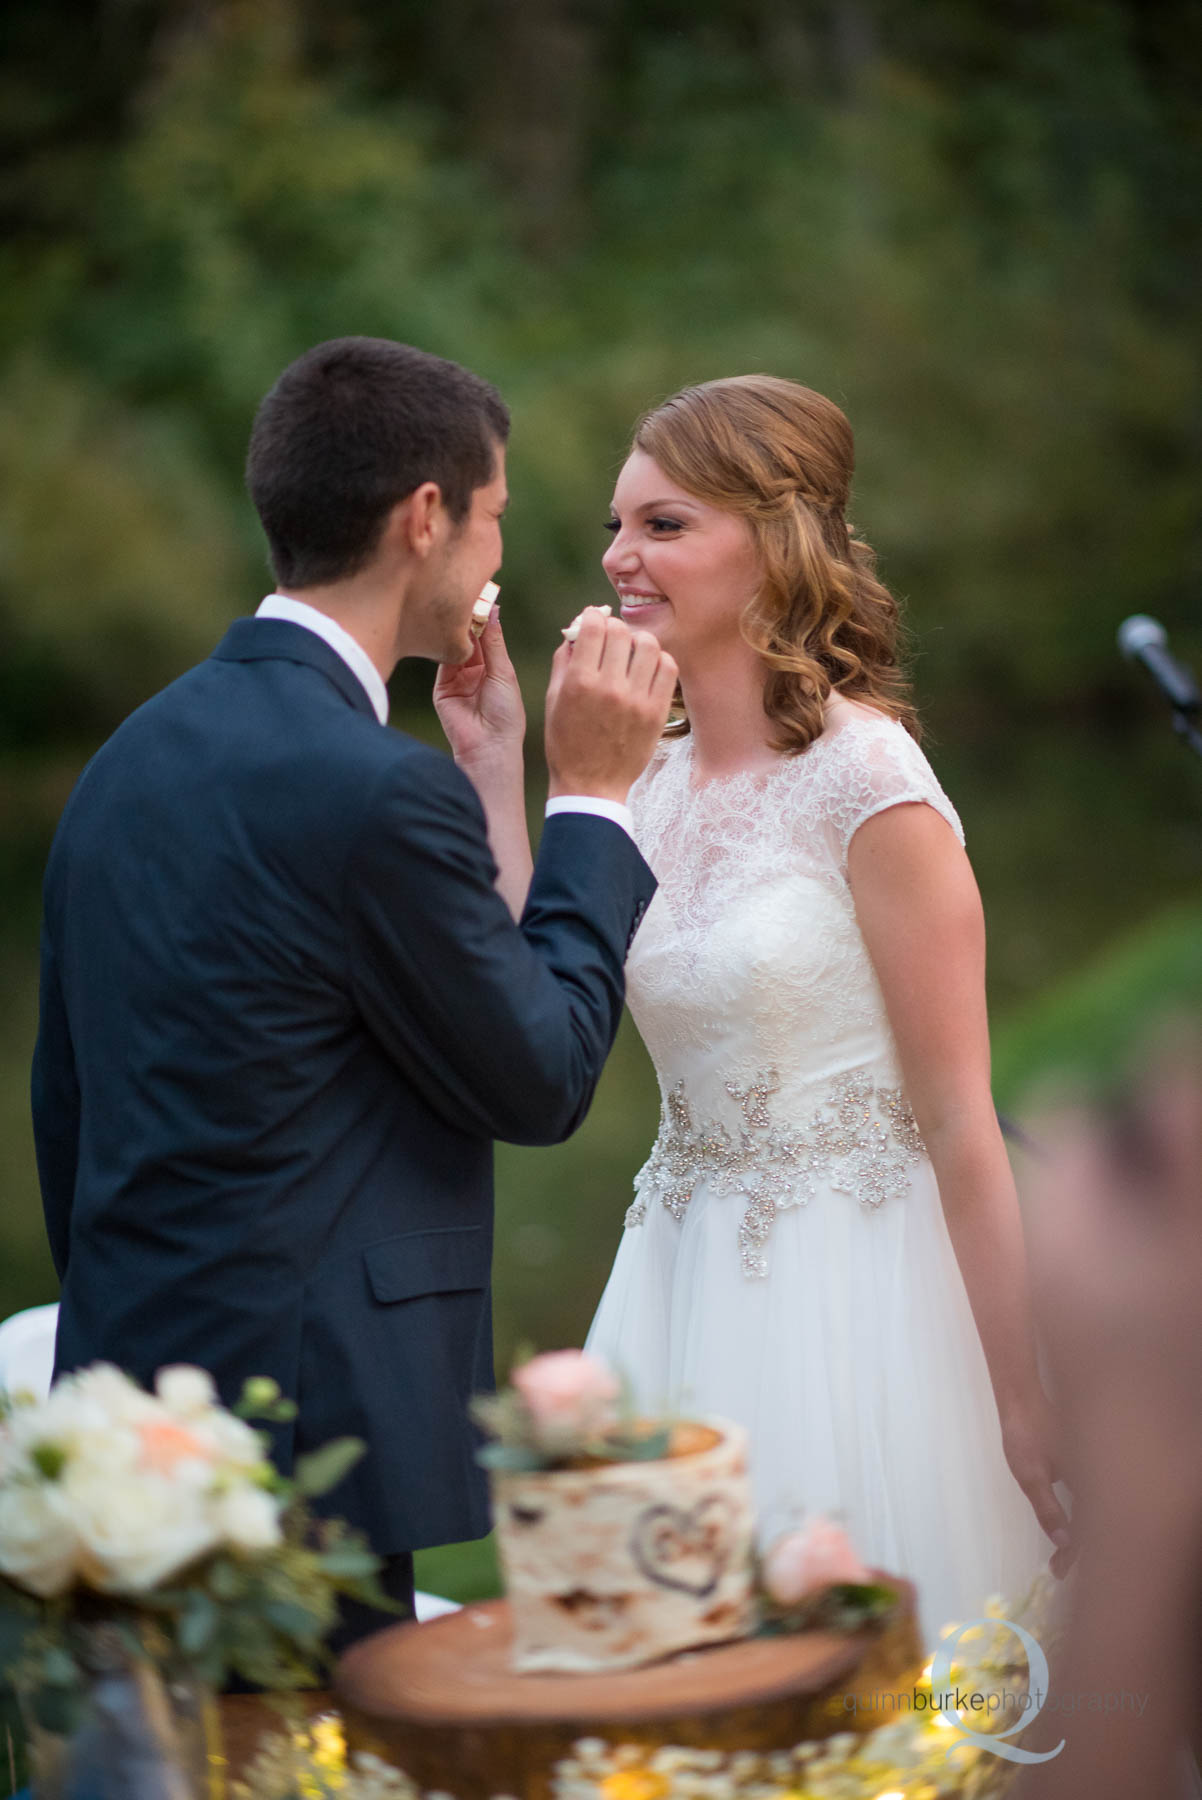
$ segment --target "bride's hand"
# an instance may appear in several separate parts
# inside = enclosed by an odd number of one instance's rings
[[[434,705],[457,763],[470,765],[475,758],[495,759],[499,753],[520,751],[527,722],[517,677],[504,642],[498,611],[496,607],[480,638],[474,644],[472,656],[462,665],[440,665],[433,692]]]
[[[1057,1544],[1048,1566],[1055,1577],[1066,1575],[1077,1550],[1070,1540],[1070,1522],[1052,1484],[1061,1477],[1059,1462],[1060,1431],[1054,1409],[1041,1388],[1026,1404],[1009,1410],[1001,1417],[1003,1449],[1009,1469],[1028,1499],[1044,1532]]]

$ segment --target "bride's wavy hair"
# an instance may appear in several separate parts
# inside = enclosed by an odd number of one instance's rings
[[[846,509],[854,463],[854,438],[845,414],[827,398],[794,381],[760,374],[714,380],[682,391],[642,416],[632,444],[653,458],[674,482],[699,499],[747,520],[764,569],[762,585],[740,621],[743,637],[767,665],[764,706],[775,727],[774,746],[788,755],[802,752],[823,730],[823,705],[832,690],[873,707],[901,722],[917,739],[921,730],[898,655],[901,627],[897,602],[876,575],[874,553],[847,522]],[[687,728],[678,691],[675,729]]]

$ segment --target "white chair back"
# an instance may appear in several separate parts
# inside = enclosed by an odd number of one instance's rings
[[[11,1316],[0,1324],[0,1387],[13,1394],[22,1391],[31,1392],[40,1400],[49,1393],[53,1366],[58,1310],[57,1304],[48,1304],[27,1309]]]

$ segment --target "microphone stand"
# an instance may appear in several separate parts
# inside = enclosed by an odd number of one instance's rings
[[[1200,731],[1190,710],[1175,708],[1173,712],[1173,727],[1177,734],[1202,757],[1202,731]]]
[[[1117,635],[1119,649],[1127,660],[1139,662],[1169,702],[1172,711],[1174,731],[1202,757],[1202,732],[1197,724],[1202,708],[1202,697],[1191,671],[1170,655],[1166,631],[1158,620],[1147,615],[1137,614],[1126,618],[1119,627]]]

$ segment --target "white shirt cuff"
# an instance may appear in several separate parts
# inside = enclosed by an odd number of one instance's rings
[[[545,815],[548,819],[558,813],[583,813],[607,819],[619,826],[633,839],[634,835],[632,814],[628,805],[598,797],[565,795],[549,799],[546,804]]]

